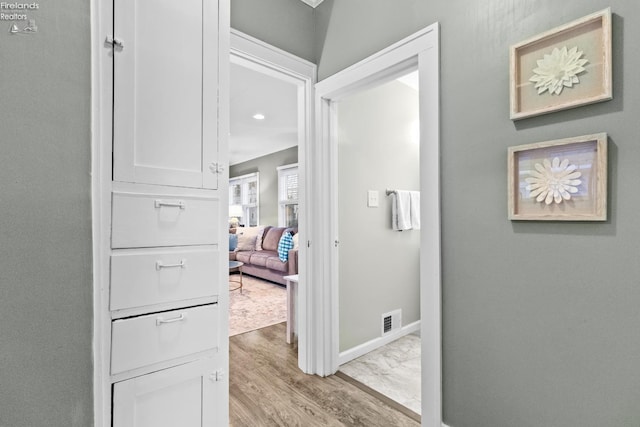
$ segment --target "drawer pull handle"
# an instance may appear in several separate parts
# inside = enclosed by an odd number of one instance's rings
[[[168,319],[160,318],[160,317],[156,319],[156,326],[161,326],[159,325],[182,321],[186,319],[186,315],[183,313],[179,316],[174,318]]]
[[[186,208],[186,204],[182,201],[173,202],[160,200],[155,200],[155,208],[168,207],[177,207],[183,210]]]
[[[186,268],[186,259],[182,259],[179,263],[175,264],[163,264],[162,261],[156,261],[156,270],[160,270],[164,268]]]

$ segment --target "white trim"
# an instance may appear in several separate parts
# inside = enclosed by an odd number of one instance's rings
[[[218,95],[218,124],[217,128],[218,146],[218,162],[226,166],[218,179],[218,187],[220,202],[228,216],[228,201],[229,191],[228,187],[229,173],[228,161],[229,159],[228,152],[230,125],[230,34],[230,0],[218,0],[218,81],[217,85]],[[229,378],[226,374],[223,379],[226,389],[224,393],[220,393],[218,401],[213,409],[219,413],[215,421],[224,424],[229,424]],[[221,316],[221,327],[224,332],[220,339],[220,360],[224,361],[223,371],[229,372],[229,331],[228,316]],[[228,283],[228,255],[220,247],[219,268],[219,277],[220,283]],[[220,308],[226,312],[229,308],[229,296],[228,291],[220,294],[219,300]],[[228,227],[228,217],[220,215],[219,229],[225,231]],[[218,242],[221,246],[226,244],[226,240]]]
[[[231,48],[235,56],[246,58],[260,65],[269,67],[270,66],[279,74],[289,74],[304,79],[312,75],[315,83],[316,65],[308,61],[276,47],[268,44],[258,39],[232,28],[230,31],[231,41]]]
[[[300,0],[304,3],[314,8],[315,8],[321,4],[324,0]]]
[[[382,337],[379,337],[340,353],[339,356],[339,365],[341,366],[353,360],[390,343],[409,334],[420,331],[420,321],[416,321]]]
[[[250,173],[237,176],[230,177],[229,180],[236,180],[243,179],[251,177],[259,177],[259,172],[254,172]]]
[[[440,427],[442,423],[441,284],[440,205],[439,64],[439,25],[436,23],[408,37],[356,64],[316,84],[317,136],[313,167],[314,195],[310,211],[319,213],[311,225],[317,234],[316,251],[311,267],[315,281],[310,298],[314,308],[313,316],[315,356],[314,373],[325,376],[336,372],[340,361],[339,348],[338,253],[337,186],[336,101],[343,97],[384,82],[415,69],[419,69],[420,87],[420,108],[421,144],[420,157],[422,205],[421,210],[420,292],[422,352],[422,414],[422,425],[428,427]]]
[[[295,163],[289,164],[276,167],[276,170],[280,171],[283,170],[295,168],[299,167],[297,162]]]
[[[313,289],[311,269],[307,267],[313,255],[311,244],[313,238],[312,213],[306,201],[306,194],[314,194],[309,187],[311,180],[306,180],[306,171],[312,160],[312,137],[314,133],[314,107],[313,103],[317,69],[316,65],[234,29],[231,29],[231,62],[239,64],[294,84],[298,85],[298,121],[299,125],[298,142],[299,202],[299,230],[301,242],[299,254],[299,275],[298,300],[302,302],[298,308],[298,326],[299,330],[298,347],[298,366],[304,373],[313,373],[314,350],[310,339],[312,322],[306,320],[312,315],[312,300],[307,297],[307,289]]]
[[[431,39],[439,35],[438,26],[434,24],[419,31],[370,56],[355,64],[317,83],[316,88],[317,93],[322,93],[325,98],[337,99],[348,94],[360,91],[367,87],[378,84],[380,79],[385,77],[377,75],[379,73],[394,74],[399,75],[403,74],[402,69],[411,69],[411,63],[416,64],[418,52],[432,47]],[[400,71],[394,70],[400,67]]]
[[[442,424],[441,423],[442,427],[451,427],[443,423]]]
[[[295,200],[283,200],[285,189],[286,184],[283,181],[283,177],[290,175],[294,172],[298,179],[298,186],[299,188],[299,167],[298,163],[294,163],[277,167],[277,174],[278,202],[278,227],[287,227],[285,216],[285,209],[287,205],[294,204],[300,205],[300,196],[299,198],[300,190],[298,189],[298,198]]]
[[[244,220],[244,224],[247,228],[251,226],[250,216],[248,213],[251,208],[256,208],[256,223],[252,226],[257,226],[260,225],[260,171],[250,173],[239,176],[229,177],[228,182],[228,189],[229,197],[228,206],[232,205],[231,201],[234,196],[231,195],[231,191],[232,185],[241,185],[241,199],[239,204],[241,207],[243,212],[242,217]],[[245,189],[253,180],[256,184],[256,203],[244,203],[248,201],[244,193]],[[233,205],[237,205],[234,202]]]
[[[93,355],[94,423],[95,427],[111,427],[111,384],[109,378],[110,346],[110,316],[108,310],[109,270],[109,253],[110,233],[112,149],[111,150],[112,130],[111,82],[114,78],[110,50],[104,46],[103,41],[107,34],[112,34],[112,1],[92,0],[91,7],[91,27],[92,83],[91,87],[92,99],[92,133],[91,137],[92,157],[92,228],[93,250]]]

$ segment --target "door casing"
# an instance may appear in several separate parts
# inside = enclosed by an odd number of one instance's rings
[[[309,298],[307,290],[312,287],[312,279],[308,265],[313,250],[310,243],[313,238],[313,228],[310,220],[311,214],[308,201],[312,192],[309,187],[310,180],[306,179],[308,175],[308,166],[311,162],[311,143],[314,132],[314,86],[316,79],[316,65],[234,29],[231,29],[230,52],[231,62],[297,86],[298,106],[298,147],[299,221],[300,247],[298,255],[299,282],[298,287],[298,301],[303,302],[299,308],[298,325],[298,366],[304,373],[312,373],[313,359],[313,350],[310,346],[311,342],[308,338],[312,333],[307,315],[311,311],[306,308],[313,302]]]
[[[309,210],[318,213],[313,218],[315,252],[310,266],[314,279],[313,287],[307,295],[312,312],[309,318],[312,322],[311,348],[316,357],[312,372],[324,376],[334,374],[339,367],[338,292],[338,261],[337,150],[336,101],[367,88],[373,87],[417,69],[419,73],[421,204],[420,300],[422,351],[422,426],[442,427],[441,336],[440,152],[439,115],[439,24],[435,23],[340,72],[316,84],[316,135],[311,176],[314,198],[309,201]]]

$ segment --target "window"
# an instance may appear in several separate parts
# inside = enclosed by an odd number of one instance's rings
[[[278,172],[279,214],[279,226],[290,227],[297,227],[298,225],[298,176],[298,163],[277,167]]]
[[[257,172],[244,175],[238,177],[230,178],[229,183],[229,215],[230,223],[235,221],[244,226],[257,226],[259,221],[259,174]]]

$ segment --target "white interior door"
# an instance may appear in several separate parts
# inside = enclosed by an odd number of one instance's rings
[[[218,62],[217,2],[198,0],[114,0],[114,180],[118,181],[200,188],[217,188],[218,169],[217,160],[217,100]]]

